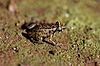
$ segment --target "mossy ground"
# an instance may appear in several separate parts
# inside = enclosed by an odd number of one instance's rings
[[[99,5],[100,1],[98,0],[63,0],[18,0],[17,5],[18,9],[18,13],[15,15],[10,13],[5,7],[7,4],[8,0],[0,0],[0,42],[0,66],[72,66],[84,66],[87,62],[88,61],[93,61],[97,62],[98,65],[100,65],[100,3]],[[31,16],[36,17],[40,19],[46,19],[49,21],[55,21],[57,20],[61,22],[62,23],[66,24],[67,29],[63,32],[54,36],[53,39],[58,42],[61,42],[67,50],[66,51],[61,48],[58,48],[45,43],[43,44],[34,44],[32,43],[24,37],[22,36],[20,27],[23,23],[23,20],[29,20],[29,16],[30,18]],[[13,50],[17,49],[16,50],[16,51]],[[16,16],[17,14],[17,18]]]

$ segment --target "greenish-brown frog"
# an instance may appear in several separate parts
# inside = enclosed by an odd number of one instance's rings
[[[53,22],[51,23],[43,21],[39,21],[35,20],[36,21],[32,20],[31,19],[30,23],[26,23],[23,25],[22,26],[22,27],[25,31],[22,33],[23,35],[24,36],[32,42],[35,43],[41,43],[45,42],[54,46],[58,45],[57,44],[57,43],[51,40],[52,36],[57,32],[62,32],[65,28],[66,27],[62,27],[58,21],[57,22]]]

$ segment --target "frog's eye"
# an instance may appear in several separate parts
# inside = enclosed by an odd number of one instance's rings
[[[57,29],[60,25],[58,21],[57,22],[56,21]]]
[[[56,25],[59,25],[59,22],[57,20]]]

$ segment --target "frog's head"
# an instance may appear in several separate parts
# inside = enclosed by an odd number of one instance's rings
[[[61,32],[62,31],[67,28],[63,27],[65,26],[61,26],[59,22],[57,20],[56,25],[57,26],[55,31]]]

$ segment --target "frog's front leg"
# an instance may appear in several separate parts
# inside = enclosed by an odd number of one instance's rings
[[[67,49],[63,48],[63,45],[59,43],[54,42],[54,41],[48,38],[43,38],[43,40],[42,41],[47,43],[53,46],[54,46],[64,49],[62,50],[66,50]]]
[[[56,43],[52,40],[48,38],[43,37],[42,41],[52,45],[52,46],[56,46]]]
[[[57,48],[61,48],[63,50],[67,50],[66,47],[67,46],[62,45],[64,44],[54,42],[54,41],[48,38],[46,38],[42,41],[45,42],[51,45],[56,47]]]

